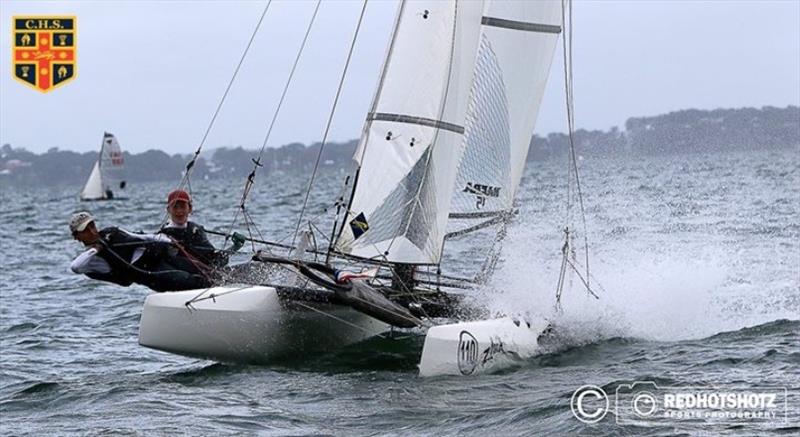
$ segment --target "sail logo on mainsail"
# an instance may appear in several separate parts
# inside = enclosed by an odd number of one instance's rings
[[[466,186],[463,191],[468,193],[475,194],[480,196],[493,197],[499,197],[500,193],[501,187],[495,187],[476,183],[468,182]]]
[[[501,187],[497,187],[469,182],[468,181],[466,187],[462,191],[466,193],[477,195],[476,209],[481,209],[485,205],[487,196],[497,198],[500,196]]]
[[[76,16],[13,16],[12,21],[13,36],[12,43],[12,72],[15,79],[36,90],[46,93],[74,79],[76,75]]]

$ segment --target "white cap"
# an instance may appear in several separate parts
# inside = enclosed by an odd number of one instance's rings
[[[91,223],[95,221],[94,217],[88,212],[84,211],[73,214],[70,220],[69,226],[72,233],[84,231],[90,222]]]

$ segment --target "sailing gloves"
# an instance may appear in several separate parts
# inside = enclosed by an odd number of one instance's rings
[[[240,233],[236,232],[234,232],[231,237],[232,245],[230,251],[235,252],[241,249],[246,241],[246,237]]]

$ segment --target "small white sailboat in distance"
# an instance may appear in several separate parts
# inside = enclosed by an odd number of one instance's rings
[[[102,140],[100,152],[87,181],[80,195],[81,201],[112,200],[120,200],[125,199],[114,194],[114,188],[124,189],[126,184],[122,178],[122,174],[124,161],[122,151],[117,140],[113,134],[105,132]]]

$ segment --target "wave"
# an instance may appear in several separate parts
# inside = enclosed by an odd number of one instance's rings
[[[730,341],[748,338],[758,338],[778,334],[790,334],[794,336],[800,337],[800,320],[780,319],[749,327],[745,327],[737,330],[721,332],[706,338],[706,340],[713,341]]]
[[[23,389],[16,392],[14,397],[24,397],[28,395],[38,394],[43,393],[56,391],[60,388],[60,384],[53,382],[43,382],[39,381],[32,384]]]

